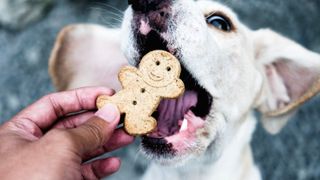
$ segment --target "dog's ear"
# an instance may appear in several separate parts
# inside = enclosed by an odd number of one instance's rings
[[[268,29],[264,29],[254,32],[254,40],[255,56],[256,62],[261,69],[265,78],[263,93],[263,96],[258,108],[262,113],[262,119],[264,127],[271,133],[274,134],[278,133],[283,127],[294,113],[297,108],[305,102],[316,95],[320,90],[320,55],[306,49],[300,45]]]
[[[117,29],[110,29],[100,25],[86,24],[74,24],[63,28],[57,38],[49,60],[49,72],[56,89],[60,91],[63,90],[76,88],[84,86],[95,86],[108,85],[110,88],[119,89],[120,85],[118,81],[115,81],[119,68],[127,63],[126,59],[124,57],[120,47],[120,31]]]

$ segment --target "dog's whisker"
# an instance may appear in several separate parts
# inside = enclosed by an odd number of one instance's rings
[[[123,14],[119,14],[115,12],[111,11],[106,11],[105,9],[98,7],[91,7],[90,9],[98,12],[105,15],[112,15],[118,18],[122,19],[123,18]]]
[[[103,5],[103,3],[94,3],[94,4],[90,6],[90,10],[91,9],[95,10],[101,13],[109,13],[113,14],[118,17],[121,18],[123,17],[124,13],[124,12],[111,6],[112,5],[105,6],[107,5]]]
[[[209,17],[218,13],[217,9],[216,11],[213,11],[206,15],[206,17]]]
[[[123,19],[123,15],[121,13],[121,15],[111,11],[107,11],[109,12],[105,12],[108,13],[110,15],[114,15],[116,17],[120,18],[122,20]]]
[[[121,14],[125,14],[123,13],[125,12],[109,4],[105,4],[104,6],[108,7],[116,11]]]
[[[118,19],[114,17],[109,16],[111,17],[109,17],[101,16],[101,19],[105,21],[113,20],[117,22],[115,23],[117,23],[121,24],[121,20]]]
[[[141,153],[142,155],[142,151],[140,146],[139,148],[137,148],[134,159],[134,163],[136,163],[138,159],[138,158],[140,155]]]
[[[233,3],[232,2],[236,0],[222,0],[222,3],[227,6],[231,6]]]
[[[121,21],[118,19],[114,17],[109,17],[101,16],[99,17],[102,22],[101,23],[109,27],[113,28],[117,28],[121,25]],[[116,22],[111,22],[114,21]]]
[[[101,6],[107,9],[110,8],[115,11],[121,14],[125,14],[123,13],[125,12],[109,4],[100,2],[95,2],[94,4],[97,6]]]
[[[116,19],[117,21],[122,22],[122,18],[124,17],[118,17],[113,14],[109,13],[105,13],[107,14],[100,14],[99,17],[110,18],[108,17]]]
[[[108,16],[99,15],[98,18],[100,22],[101,20],[101,23],[109,27],[116,28],[120,27],[120,26],[122,22],[122,20],[120,20],[120,19],[116,17]]]

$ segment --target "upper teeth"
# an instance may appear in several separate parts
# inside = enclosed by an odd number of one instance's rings
[[[179,131],[180,132],[187,130],[188,126],[188,120],[186,119],[184,119],[182,123],[181,127]]]

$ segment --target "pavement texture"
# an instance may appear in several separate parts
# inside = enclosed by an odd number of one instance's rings
[[[52,3],[41,16],[29,24],[17,29],[4,25],[0,26],[0,123],[4,122],[9,119],[23,108],[42,96],[54,90],[47,72],[48,58],[56,36],[60,29],[66,25],[73,23],[97,23],[112,27],[118,27],[121,20],[122,11],[126,9],[126,1],[107,0],[103,1],[77,0],[59,0]],[[268,134],[259,123],[253,137],[252,143],[254,158],[262,173],[264,179],[269,180],[289,179],[304,180],[320,179],[320,98],[316,98],[303,106],[291,120],[280,134],[273,136]],[[222,2],[234,9],[238,14],[240,19],[246,24],[253,29],[268,27],[298,42],[309,49],[320,53],[320,0],[293,0],[287,1],[267,0],[229,0]],[[128,179],[137,179],[143,172],[149,162],[147,160],[135,161],[144,157],[135,154],[139,151],[133,146],[129,148],[114,153],[125,159],[120,172],[111,178],[120,180]],[[136,162],[135,166],[131,165],[132,161]]]

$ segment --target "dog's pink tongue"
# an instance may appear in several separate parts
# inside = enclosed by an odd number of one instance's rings
[[[197,95],[197,93],[193,91],[186,91],[182,96],[177,99],[166,99],[162,100],[157,110],[158,110],[158,116],[157,120],[158,124],[157,129],[157,133],[161,136],[169,136],[174,134],[174,133],[179,131],[179,127],[178,122],[179,120],[183,120],[184,118],[185,113],[187,113],[190,108],[196,106],[198,100]]]

